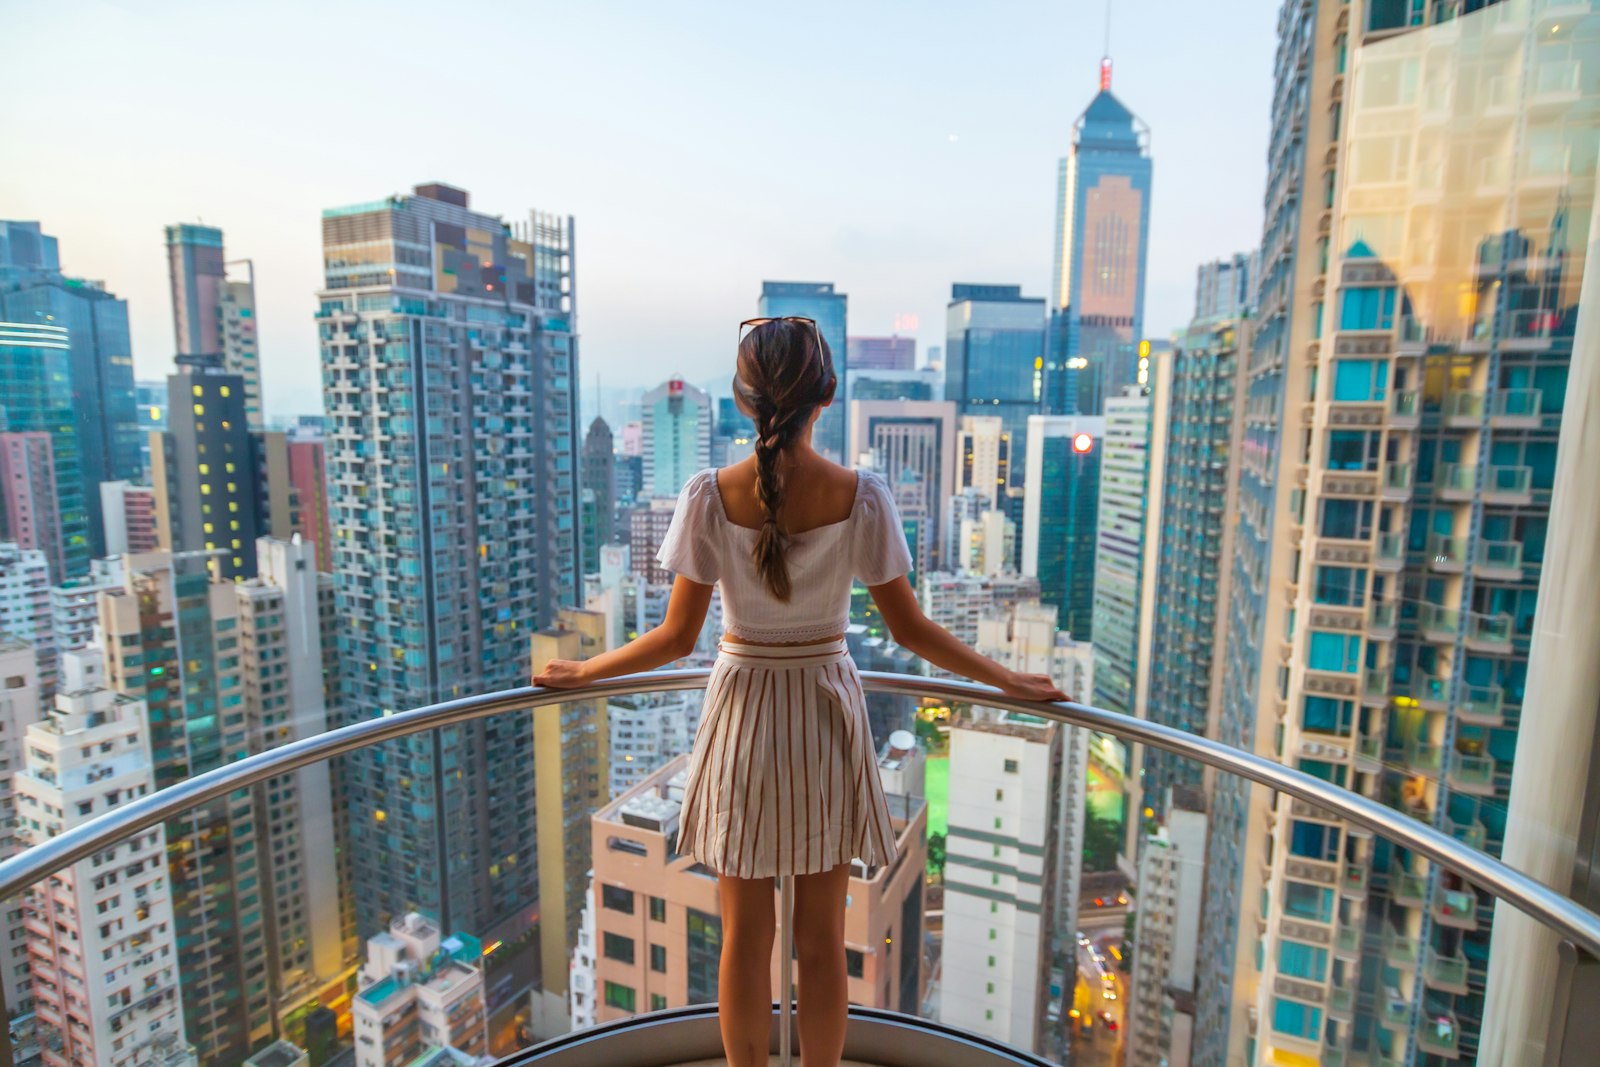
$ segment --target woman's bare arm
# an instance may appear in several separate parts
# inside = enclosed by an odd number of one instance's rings
[[[553,660],[542,667],[533,680],[534,684],[556,688],[572,688],[631,673],[650,670],[682,658],[692,652],[706,616],[713,587],[678,576],[675,580],[663,622],[625,645],[585,661]]]
[[[1019,698],[1046,701],[1070,700],[1047,675],[1020,673],[1004,667],[961,643],[956,637],[928,618],[921,609],[907,579],[903,575],[886,584],[870,587],[869,591],[896,643],[936,666],[994,687]]]

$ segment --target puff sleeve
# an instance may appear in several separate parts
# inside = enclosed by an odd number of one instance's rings
[[[887,484],[877,474],[863,471],[860,475],[862,481],[852,545],[854,576],[868,587],[884,584],[910,572],[912,559],[902,521]]]
[[[707,470],[692,476],[679,494],[675,511],[667,533],[657,553],[657,560],[666,570],[699,583],[709,585],[715,584],[720,577],[718,511],[721,505],[716,495],[715,471]]]

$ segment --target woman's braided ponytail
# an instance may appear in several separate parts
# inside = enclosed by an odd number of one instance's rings
[[[755,424],[756,491],[764,518],[752,552],[758,571],[776,600],[787,601],[792,593],[786,562],[786,537],[780,518],[786,493],[782,457],[800,438],[816,409],[832,397],[836,381],[827,345],[812,327],[779,318],[756,327],[741,341],[734,390],[737,405]]]

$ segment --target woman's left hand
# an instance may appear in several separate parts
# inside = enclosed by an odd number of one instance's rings
[[[579,687],[587,681],[584,670],[585,663],[578,661],[556,659],[549,662],[545,667],[532,681],[535,685],[559,689],[567,689]]]

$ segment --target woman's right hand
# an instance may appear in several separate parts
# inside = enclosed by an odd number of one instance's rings
[[[998,687],[1007,695],[1023,699],[1045,702],[1069,701],[1073,699],[1059,689],[1048,675],[1040,674],[1031,674],[1009,671]]]

